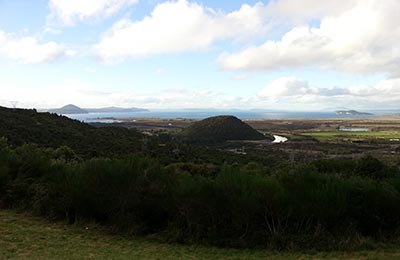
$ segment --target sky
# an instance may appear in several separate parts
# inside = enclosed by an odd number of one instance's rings
[[[0,0],[0,107],[53,108],[71,103],[86,108],[115,106],[157,109],[215,108],[224,109],[264,109],[309,111],[343,109],[371,110],[378,109],[400,109],[400,0],[342,0],[330,1],[310,0],[230,1],[200,0],[19,0]]]

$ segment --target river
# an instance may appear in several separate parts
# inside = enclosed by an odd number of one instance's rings
[[[274,140],[272,143],[283,143],[289,140],[288,139],[288,138],[281,136],[277,135],[273,135],[275,139]]]

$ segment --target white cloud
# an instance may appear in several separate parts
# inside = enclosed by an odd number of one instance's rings
[[[0,97],[0,106],[11,106],[11,101],[18,101],[18,107],[33,107],[41,109],[59,107],[71,103],[85,108],[114,106],[125,107],[162,108],[166,109],[195,108],[226,108],[242,106],[246,104],[246,98],[232,96],[228,94],[216,92],[209,89],[199,89],[193,90],[181,88],[169,89],[165,89],[160,91],[144,90],[117,90],[110,88],[99,89],[99,86],[94,84],[75,79],[70,79],[62,80],[58,83],[34,83],[27,85],[10,82],[0,79],[0,85],[6,89]]]
[[[124,102],[129,103],[142,104],[142,106],[156,108],[171,108],[169,104],[174,104],[172,109],[187,108],[194,108],[208,106],[212,106],[216,104],[220,104],[220,99],[222,98],[218,94],[208,90],[198,90],[176,89],[168,89],[155,93],[145,93],[134,95],[126,95],[124,101]]]
[[[395,76],[400,74],[400,47],[398,43],[400,39],[400,31],[398,14],[400,13],[400,1],[394,0],[359,0],[357,4],[337,15],[328,15],[322,19],[318,27],[302,26],[296,27],[287,32],[279,41],[270,40],[259,46],[249,47],[238,53],[231,54],[225,53],[220,56],[218,61],[223,68],[228,69],[261,70],[271,70],[290,67],[307,66],[357,73],[365,73],[376,72],[387,73]]]
[[[14,100],[18,101],[18,106],[23,107],[48,108],[60,107],[64,105],[72,103],[79,106],[90,107],[95,107],[103,104],[107,106],[113,102],[118,102],[118,94],[100,91],[92,84],[73,79],[68,79],[64,80],[61,80],[57,83],[33,83],[29,85],[21,84],[10,82],[0,82],[2,86],[6,87],[7,91],[1,95],[2,105],[8,105],[10,100]],[[113,103],[114,105],[119,103]]]
[[[332,1],[310,0],[271,0],[268,5],[268,9],[265,14],[268,16],[279,20],[279,22],[301,23],[308,20],[313,19],[319,19],[328,16],[337,15],[350,8],[354,6],[360,0],[338,0]]]
[[[329,88],[323,88],[313,87],[309,86],[307,81],[291,76],[293,77],[285,77],[279,78],[271,82],[268,86],[261,90],[258,94],[259,97],[269,97],[275,99],[279,97],[296,97],[308,95],[331,96],[336,96],[341,95],[350,94],[347,89],[335,87]]]
[[[263,18],[262,11],[264,7],[261,3],[254,6],[244,5],[237,11],[225,14],[203,6],[199,4],[190,2],[186,0],[178,0],[165,2],[157,5],[150,15],[139,21],[133,21],[125,19],[118,22],[107,32],[103,36],[101,40],[94,48],[102,60],[107,62],[112,61],[117,61],[129,57],[138,57],[159,54],[204,50],[210,47],[215,41],[228,38],[240,38],[260,31],[263,26]]]
[[[48,17],[48,22],[51,24],[57,24],[61,25],[70,26],[74,25],[78,21],[84,21],[90,19],[98,19],[110,16],[116,13],[122,9],[126,7],[137,3],[140,0],[50,0],[49,5],[50,13]]]
[[[383,80],[371,85],[354,85],[343,87],[331,87],[327,88],[310,85],[307,81],[294,77],[283,77],[273,81],[258,93],[245,96],[237,96],[230,93],[222,93],[208,89],[191,90],[187,89],[169,89],[155,93],[120,93],[120,98],[118,102],[127,106],[135,104],[138,106],[152,108],[170,108],[172,103],[175,108],[259,108],[291,110],[318,110],[330,107],[347,107],[357,109],[365,109],[370,110],[378,108],[397,109],[400,102],[400,79],[389,79]]]
[[[283,77],[273,81],[260,91],[255,102],[258,106],[278,104],[288,109],[302,109],[306,108],[311,109],[315,108],[319,109],[327,107],[337,107],[341,106],[355,108],[366,108],[370,109],[379,108],[397,108],[400,101],[400,78],[392,79],[388,79],[380,81],[374,85],[354,85],[341,88],[337,87],[325,88],[310,86],[308,82],[295,77]]]
[[[249,79],[251,77],[247,74],[237,74],[239,75],[235,75],[231,78],[236,81],[241,81]]]
[[[58,35],[62,33],[62,31],[51,27],[46,27],[43,32],[45,33],[43,34],[49,34]]]
[[[302,95],[313,92],[309,87],[307,82],[302,80],[295,77],[282,77],[271,82],[267,87],[260,91],[258,95],[261,97],[269,97],[274,98],[284,96],[291,96]]]
[[[15,61],[27,64],[46,62],[55,60],[70,53],[72,51],[66,49],[61,45],[51,41],[43,44],[39,43],[37,39],[33,37],[17,37],[11,34],[8,34],[0,30],[0,56],[8,58]]]
[[[57,107],[72,103],[82,107],[105,107],[110,106],[156,108],[170,108],[173,103],[173,109],[192,108],[255,108],[293,110],[309,110],[339,107],[346,107],[356,109],[366,109],[370,110],[376,108],[397,109],[400,102],[400,79],[391,79],[383,80],[372,85],[357,85],[340,88],[339,87],[323,88],[311,85],[307,81],[294,77],[285,77],[274,80],[257,94],[249,94],[249,96],[238,96],[228,93],[222,93],[209,89],[167,89],[159,91],[139,91],[133,90],[118,91],[105,88],[101,90],[95,85],[77,80],[68,80],[62,81],[58,84],[50,84],[46,85],[40,84],[19,85],[0,81],[0,85],[7,89],[0,97],[0,105],[11,106],[11,101],[18,101],[18,106],[23,107],[50,108]]]

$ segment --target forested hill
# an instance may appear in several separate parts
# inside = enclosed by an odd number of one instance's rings
[[[226,141],[231,140],[257,140],[268,139],[271,137],[266,136],[254,129],[250,126],[239,119],[233,116],[215,116],[194,123],[190,126],[182,131],[181,136],[185,139],[189,141],[200,143],[217,143]]]
[[[119,127],[105,127],[97,128],[76,120],[69,119],[67,117],[49,113],[39,113],[35,110],[21,109],[12,109],[0,107],[0,137],[6,137],[11,145],[18,146],[27,143],[33,143],[47,147],[53,147],[68,146],[80,154],[91,156],[120,155],[139,150],[141,147],[142,134],[135,130],[127,129]]]

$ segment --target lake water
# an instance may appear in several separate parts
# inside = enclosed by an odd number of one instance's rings
[[[368,132],[369,130],[369,128],[365,128],[351,127],[342,127],[338,130],[344,132]]]
[[[242,119],[286,119],[291,118],[295,119],[304,118],[375,118],[380,116],[373,115],[363,116],[338,115],[334,112],[288,112],[284,111],[280,112],[267,112],[236,110],[226,110],[196,111],[186,110],[179,111],[165,110],[151,110],[153,111],[134,112],[106,113],[73,114],[67,116],[73,119],[88,122],[99,122],[104,120],[99,120],[99,118],[181,118],[200,119],[220,115],[232,115]],[[105,122],[113,122],[109,120]]]

